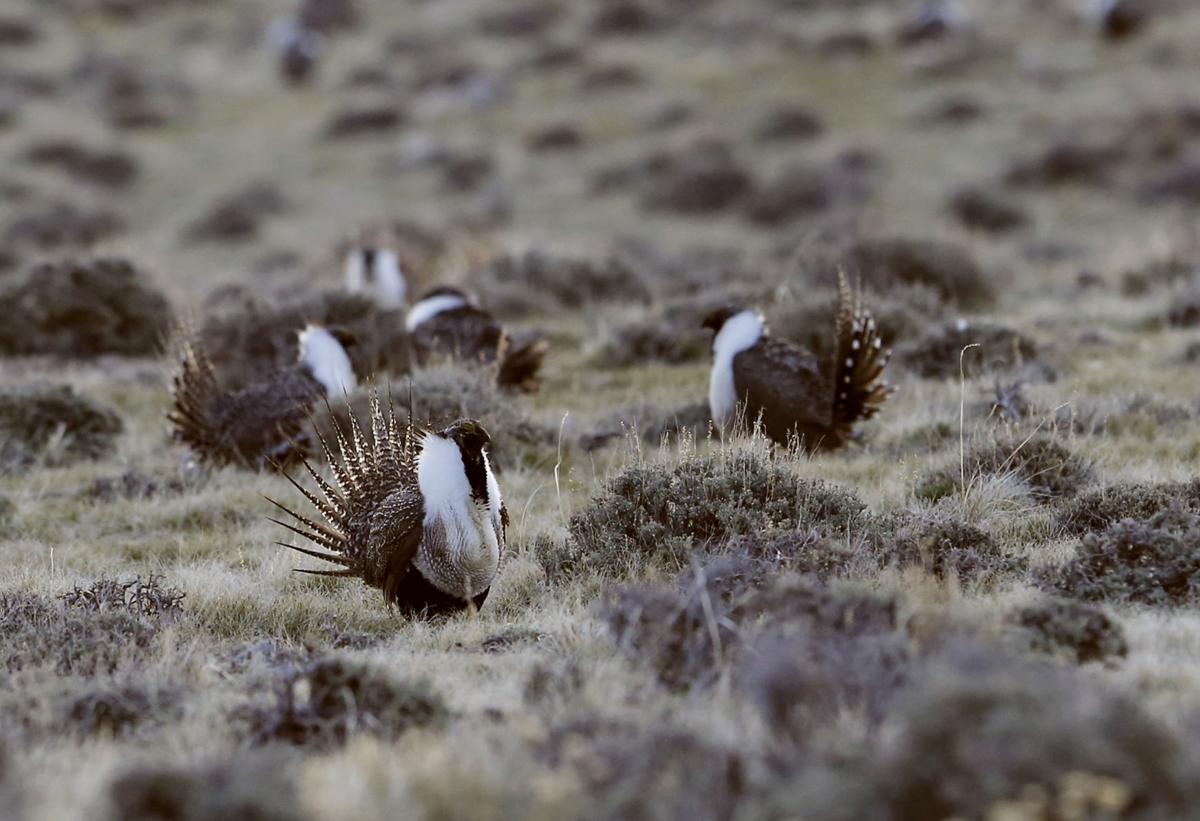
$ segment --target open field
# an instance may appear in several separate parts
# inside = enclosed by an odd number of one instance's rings
[[[1182,0],[1130,3],[1148,16],[1130,37],[1110,39],[1071,2],[964,0],[965,29],[914,30],[915,4],[890,0],[513,0],[309,0],[301,6],[325,35],[311,78],[288,85],[266,30],[300,6],[275,1],[7,0],[0,4],[0,660],[0,819],[703,818],[1200,818],[1200,49],[1200,7]],[[390,228],[415,291],[446,282],[467,289],[517,334],[540,333],[551,343],[537,394],[501,394],[481,375],[448,365],[412,373],[415,401],[433,417],[476,416],[488,427],[511,522],[499,577],[481,610],[443,621],[405,620],[360,582],[302,576],[264,496],[303,503],[281,475],[198,465],[167,427],[173,361],[160,344],[176,318],[211,332],[234,381],[239,344],[272,336],[271,311],[327,304],[356,231]],[[887,375],[898,391],[846,448],[806,456],[748,437],[719,442],[707,425],[708,309],[731,301],[762,308],[775,333],[829,354],[838,268],[857,284],[895,353]],[[406,348],[374,376],[400,398],[410,382]]]

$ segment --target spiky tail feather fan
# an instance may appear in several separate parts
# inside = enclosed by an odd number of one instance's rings
[[[848,434],[854,423],[874,417],[894,390],[881,378],[892,352],[883,347],[876,322],[870,313],[852,293],[844,273],[839,272],[839,303],[835,326],[837,349],[834,371],[834,396],[833,425]]]
[[[540,385],[539,373],[549,347],[548,343],[544,338],[537,337],[519,342],[510,340],[501,358],[497,382],[500,387],[506,389],[515,389],[530,393],[537,391]]]
[[[377,393],[372,393],[370,401],[371,437],[366,436],[357,414],[350,412],[349,437],[335,418],[333,424],[337,453],[322,434],[317,435],[332,476],[331,480],[325,479],[306,458],[301,461],[318,489],[310,490],[285,473],[285,477],[314,507],[325,523],[299,513],[269,497],[268,501],[292,518],[295,524],[269,519],[327,551],[325,552],[282,542],[276,544],[303,554],[339,565],[340,570],[314,570],[297,568],[297,572],[326,576],[360,578],[369,585],[383,588],[386,601],[392,600],[388,585],[388,556],[377,555],[368,542],[354,536],[354,528],[362,525],[362,514],[375,508],[383,498],[404,485],[416,486],[415,436],[411,418],[402,432],[391,401],[386,414]]]
[[[214,366],[198,340],[194,340],[187,328],[179,327],[171,345],[180,359],[180,369],[172,378],[173,405],[166,417],[173,427],[175,437],[201,456],[220,463],[230,461],[227,451],[209,415],[212,400],[221,393]]]

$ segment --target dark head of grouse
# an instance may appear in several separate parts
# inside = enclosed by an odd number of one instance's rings
[[[349,432],[336,429],[336,450],[321,439],[333,477],[326,479],[305,460],[304,464],[317,488],[311,490],[287,477],[315,508],[319,516],[305,516],[273,500],[295,523],[277,522],[323,550],[295,545],[283,546],[338,565],[338,569],[301,571],[321,575],[356,578],[382,591],[385,601],[409,615],[443,615],[483,605],[498,569],[505,545],[508,516],[487,452],[491,436],[476,420],[462,419],[441,430],[417,435],[410,425],[402,431],[392,408],[386,410],[376,395],[371,402],[369,434],[352,414]]]
[[[539,383],[539,372],[548,347],[545,340],[537,336],[515,341],[493,315],[473,303],[462,290],[451,286],[441,286],[426,292],[408,311],[406,325],[418,363],[425,365],[441,358],[480,365],[496,365],[499,387],[535,391]]]
[[[233,390],[221,388],[215,369],[200,340],[181,333],[177,344],[180,354],[180,369],[173,379],[173,406],[168,415],[176,439],[187,445],[202,460],[216,465],[237,464],[257,469],[277,464],[287,465],[295,461],[305,446],[306,430],[310,412],[317,401],[343,397],[358,385],[346,348],[356,343],[352,335],[341,329],[310,325],[298,334],[298,358],[294,365],[276,371],[271,377]]]
[[[856,423],[874,417],[892,391],[882,377],[891,352],[882,346],[875,320],[852,295],[843,276],[839,281],[839,305],[833,321],[833,355],[823,359],[793,342],[772,338],[760,312],[729,304],[711,311],[701,324],[714,331],[713,360],[709,391],[710,416],[724,438],[740,427],[748,429],[758,426],[772,441],[785,446],[797,441],[807,450],[837,448],[851,438]]]

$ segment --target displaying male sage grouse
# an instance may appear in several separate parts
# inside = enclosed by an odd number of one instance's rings
[[[786,445],[796,440],[808,451],[837,448],[850,438],[856,422],[874,417],[892,391],[881,378],[891,352],[882,348],[875,320],[852,296],[843,276],[839,283],[839,304],[834,322],[835,353],[829,361],[821,362],[815,354],[791,342],[770,338],[763,317],[757,311],[735,307],[721,307],[707,315],[702,325],[715,331],[709,400],[712,418],[724,438],[740,423],[749,428],[761,423],[763,432],[774,442]]]
[[[355,577],[382,591],[385,601],[410,615],[441,615],[483,606],[504,551],[508,516],[486,452],[491,437],[478,422],[463,418],[441,431],[424,433],[418,442],[410,424],[402,433],[392,408],[385,414],[378,396],[371,397],[370,436],[352,415],[349,436],[337,427],[338,459],[324,438],[320,439],[333,475],[326,481],[305,459],[304,464],[319,489],[319,494],[288,478],[319,512],[324,524],[271,500],[296,521],[295,525],[273,520],[328,552],[281,543],[285,547],[342,566],[336,570],[301,570],[318,575]]]
[[[503,388],[513,388],[529,392],[535,391],[539,384],[538,375],[548,347],[545,340],[537,337],[515,344],[502,326],[490,313],[472,304],[464,293],[456,288],[443,286],[429,291],[407,312],[406,325],[418,363],[425,365],[439,358],[489,365],[498,362],[497,382]]]
[[[186,444],[200,459],[218,465],[234,463],[258,469],[277,463],[286,465],[298,458],[297,445],[304,446],[302,438],[313,404],[323,398],[343,396],[354,389],[357,383],[345,346],[354,340],[341,330],[309,325],[298,335],[299,355],[297,363],[274,374],[271,378],[234,390],[222,390],[212,363],[199,342],[181,337],[181,369],[173,379],[173,408],[168,414],[176,439]]]
[[[346,256],[345,271],[345,286],[350,293],[361,293],[370,297],[379,308],[386,310],[402,308],[407,298],[407,281],[402,271],[398,255],[390,248],[367,246],[352,247]]]

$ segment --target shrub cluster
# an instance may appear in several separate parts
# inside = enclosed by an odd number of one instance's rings
[[[99,459],[112,451],[117,437],[123,432],[124,422],[115,412],[75,393],[69,386],[35,386],[0,389],[0,470],[25,468],[44,455],[52,465],[64,464],[81,459]],[[47,448],[61,436],[61,446],[47,453]]]
[[[1193,603],[1200,597],[1200,514],[1173,505],[1141,521],[1125,520],[1109,526],[1104,532],[1086,534],[1077,549],[1077,555],[1061,567],[1043,572],[1041,580],[1044,586],[1070,597],[1084,600],[1171,606]]]
[[[1012,435],[1005,435],[973,444],[965,455],[965,469],[968,486],[982,477],[1011,475],[1023,482],[1035,499],[1044,503],[1075,496],[1092,478],[1094,471],[1090,462],[1072,451],[1062,442],[1047,434],[1036,434],[1027,439]],[[960,462],[955,461],[924,474],[914,491],[919,498],[933,501],[961,491]]]
[[[68,607],[94,611],[124,611],[137,615],[160,617],[177,615],[182,609],[182,602],[187,594],[176,588],[164,585],[162,577],[151,574],[145,581],[139,576],[130,581],[120,581],[108,578],[101,578],[86,587],[75,585],[72,590],[60,596]]]
[[[88,359],[107,354],[150,356],[158,353],[170,329],[173,314],[165,296],[148,282],[146,275],[127,260],[118,258],[88,259],[36,265],[21,282],[0,291],[0,313],[7,318],[0,330],[0,353],[11,355],[48,354]]]
[[[337,657],[317,660],[280,675],[275,683],[273,700],[248,706],[238,714],[246,722],[250,739],[255,746],[277,742],[323,747],[343,744],[352,735],[363,731],[393,739],[412,727],[435,726],[445,722],[450,714],[440,697],[423,682],[397,680],[379,668]]]
[[[281,762],[268,758],[242,756],[236,759],[201,767],[150,765],[128,770],[114,779],[109,788],[109,817],[114,821],[207,821],[218,818],[263,821],[290,821],[304,816],[293,784]]]
[[[27,592],[0,593],[0,668],[11,673],[30,667],[50,666],[60,675],[90,676],[114,672],[126,661],[147,658],[163,621],[155,616],[138,615],[125,609],[105,610],[89,610],[73,607]]]
[[[1063,656],[1078,663],[1104,660],[1127,655],[1128,647],[1121,625],[1098,608],[1068,600],[1053,599],[1023,608],[1016,613],[1016,622],[1030,632],[1030,646],[1036,650],[1058,656]]]
[[[1200,512],[1200,478],[1186,482],[1140,483],[1119,483],[1085,493],[1065,505],[1056,517],[1057,523],[1068,533],[1079,536],[1104,530],[1118,521],[1147,519],[1174,504],[1189,510]]]
[[[625,469],[583,510],[573,516],[569,524],[569,536],[562,548],[542,557],[548,573],[556,575],[583,573],[616,578],[651,566],[674,570],[684,567],[694,554],[718,549],[732,537],[814,527],[831,534],[844,534],[863,523],[867,516],[865,505],[853,494],[822,482],[797,477],[779,459],[744,449],[689,456],[674,465],[636,464]]]

